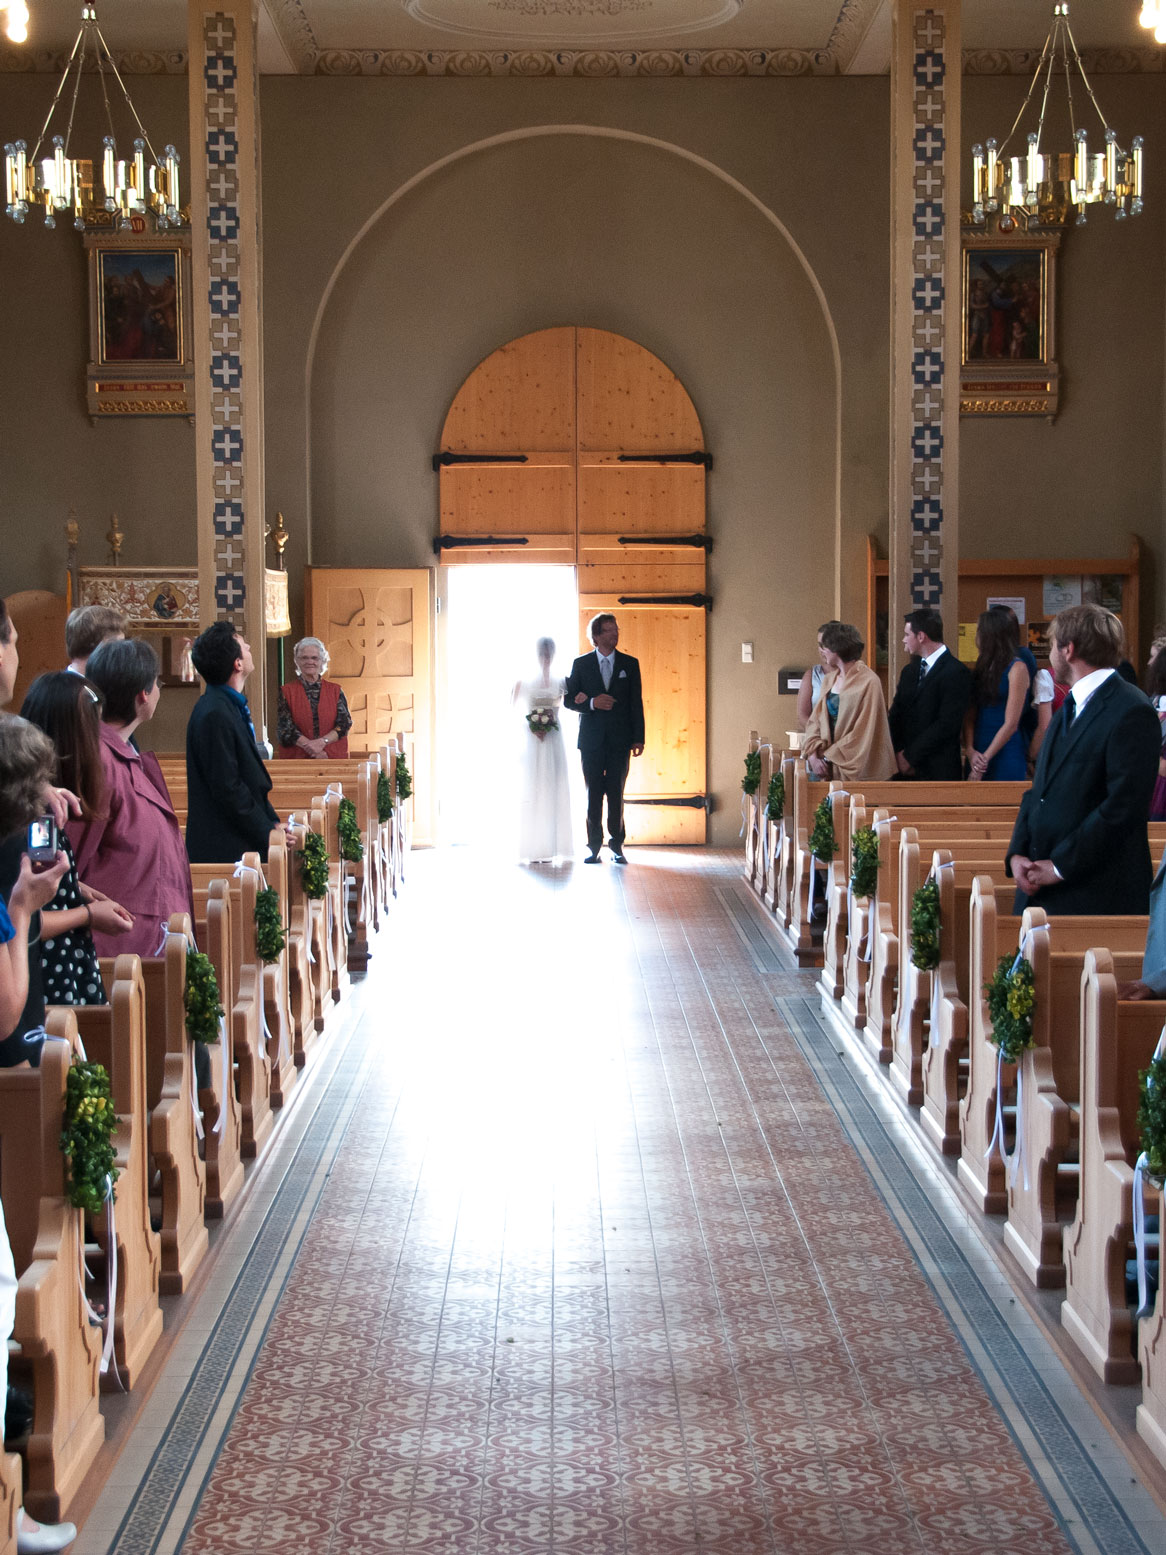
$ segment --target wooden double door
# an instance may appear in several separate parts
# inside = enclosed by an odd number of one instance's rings
[[[596,612],[611,611],[619,618],[622,649],[640,659],[648,736],[644,755],[631,766],[626,792],[628,841],[642,843],[698,843],[706,841],[706,634],[707,596],[706,474],[711,463],[695,409],[684,387],[663,362],[631,340],[603,331],[567,325],[521,337],[493,353],[464,381],[446,418],[435,463],[440,472],[440,530],[435,548],[442,564],[539,563],[573,564],[577,568],[580,652],[588,648],[586,624]]]

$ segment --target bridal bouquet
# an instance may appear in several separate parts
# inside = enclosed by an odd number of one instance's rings
[[[554,708],[533,708],[526,716],[526,720],[532,733],[541,739],[546,733],[559,729],[559,725]]]

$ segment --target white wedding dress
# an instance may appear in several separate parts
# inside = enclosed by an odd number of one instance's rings
[[[570,856],[574,852],[566,754],[562,730],[561,704],[565,681],[556,677],[520,682],[514,702],[522,714],[518,825],[518,857],[525,862]],[[540,738],[526,727],[525,715],[534,708],[559,709],[560,728],[548,731]]]

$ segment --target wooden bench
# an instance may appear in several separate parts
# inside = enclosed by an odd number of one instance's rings
[[[1140,1072],[1148,1066],[1162,1030],[1162,1006],[1160,1001],[1118,1002],[1113,958],[1107,949],[1088,950],[1084,959],[1080,1080],[1080,1187],[1074,1221],[1064,1231],[1066,1295],[1061,1307],[1062,1326],[1097,1374],[1108,1383],[1133,1383],[1141,1372],[1134,1351],[1134,1316],[1125,1296],[1125,1263],[1132,1254],[1133,1166],[1138,1154],[1137,1116]]]
[[[269,886],[276,891],[280,904],[281,920],[286,926],[284,956],[282,960],[281,1007],[290,1026],[293,1060],[296,1068],[302,1068],[306,1061],[306,1055],[317,1035],[314,1017],[314,989],[303,915],[297,920],[293,913],[291,897],[291,879],[294,863],[289,856],[283,832],[272,832],[265,873]]]
[[[1078,1112],[1081,1057],[1082,991],[1086,951],[1103,941],[1109,947],[1114,971],[1121,983],[1139,976],[1148,926],[1148,917],[1047,917],[1041,908],[1028,908],[1023,916],[1021,935],[1034,976],[1033,1048],[1023,1054],[1017,1066],[1018,1103],[1015,1134],[1023,1165],[1010,1182],[1004,1242],[1027,1278],[1040,1289],[1064,1285],[1063,1230],[1075,1211],[1078,1186]]]
[[[206,1046],[210,1069],[210,1085],[198,1091],[204,1127],[206,1178],[205,1216],[209,1219],[220,1219],[243,1186],[244,1171],[242,1149],[242,1122],[235,1085],[231,1034],[228,1027],[225,1040]],[[195,925],[199,946],[209,956],[219,985],[221,1001],[225,1012],[231,1009],[229,1001],[232,929],[229,891],[224,880],[218,880],[214,891],[208,892],[204,902],[206,917]]]
[[[284,948],[274,961],[265,963],[259,953],[255,915],[258,892],[265,888],[274,889],[257,853],[246,853],[236,868],[239,880],[243,931],[243,957],[254,967],[261,1003],[261,1024],[265,1029],[265,1042],[270,1079],[270,1105],[274,1111],[284,1106],[297,1079],[287,985],[287,928],[283,902],[279,902],[285,942]],[[283,835],[280,831],[278,847],[283,848]]]
[[[208,950],[214,962],[231,1048],[231,1062],[240,1118],[242,1159],[253,1159],[272,1130],[270,1061],[262,1034],[262,989],[254,947],[254,923],[245,926],[241,879],[225,874],[223,865],[191,865],[194,892],[196,940],[210,939],[209,911],[214,901],[219,901],[226,935],[220,958]],[[244,955],[244,931],[250,927],[251,958]]]
[[[66,1078],[72,1055],[67,1042],[76,1029],[71,1011],[52,1009],[46,1024],[50,1034],[66,1040],[45,1043],[39,1070],[13,1069],[0,1072],[0,1193],[18,1279],[10,1381],[20,1382],[23,1373],[31,1378],[35,1416],[26,1452],[27,1480],[24,1503],[31,1515],[46,1521],[61,1521],[103,1443],[105,1428],[99,1402],[99,1369],[102,1347],[102,1331],[88,1322],[80,1276],[83,1247],[83,1216],[65,1198],[65,1163],[59,1144],[63,1124]]]
[[[765,904],[776,917],[779,929],[783,934],[788,930],[792,895],[793,847],[793,829],[792,822],[795,800],[795,788],[798,781],[805,783],[804,765],[799,771],[799,765],[794,755],[787,751],[781,753],[778,768],[784,783],[783,815],[779,823],[770,823],[771,855]]]
[[[78,1006],[73,1011],[88,1060],[104,1065],[110,1077],[111,1092],[119,1123],[114,1145],[119,1176],[115,1185],[113,1223],[117,1244],[117,1288],[114,1315],[114,1358],[122,1385],[132,1389],[164,1329],[160,1303],[161,1239],[151,1226],[149,1192],[149,1117],[147,1099],[147,1014],[141,962],[136,955],[123,955],[102,968],[110,1003]],[[90,1217],[92,1235],[110,1260],[105,1214]],[[107,1375],[107,1386],[117,1387],[116,1379]]]
[[[194,1083],[193,1055],[185,1024],[184,992],[187,945],[194,929],[185,914],[172,917],[161,956],[142,961],[146,1003],[146,1076],[151,1148],[161,1184],[161,1295],[181,1295],[208,1249],[209,1238],[205,1223],[206,1169],[200,1153],[199,1135],[202,1125]]]

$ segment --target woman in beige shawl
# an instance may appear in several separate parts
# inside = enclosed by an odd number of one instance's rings
[[[884,780],[894,776],[896,765],[884,696],[877,675],[861,659],[864,643],[853,625],[830,622],[821,633],[822,656],[827,666],[821,695],[808,720],[801,746],[811,776],[851,781],[861,779]]]

